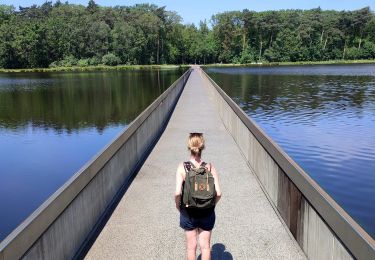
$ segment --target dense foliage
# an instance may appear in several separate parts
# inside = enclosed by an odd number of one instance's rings
[[[347,59],[375,59],[375,15],[368,7],[355,11],[324,11],[319,8],[310,10],[289,10],[258,12],[246,10],[235,12],[218,13],[211,18],[211,26],[202,21],[198,27],[192,24],[183,24],[180,15],[154,5],[143,4],[132,6],[100,7],[92,0],[86,6],[57,2],[47,2],[40,6],[21,7],[17,10],[12,6],[0,5],[0,68],[23,68],[69,66],[87,66],[101,64],[111,65],[124,64],[157,64],[212,63],[218,62],[229,63],[245,63],[261,61],[309,61]]]

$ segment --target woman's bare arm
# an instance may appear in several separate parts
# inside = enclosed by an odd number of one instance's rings
[[[215,187],[216,193],[216,205],[221,198],[222,194],[219,180],[219,176],[215,168],[211,162],[210,167],[211,165],[211,172],[214,178]]]
[[[182,192],[182,188],[183,178],[184,168],[182,163],[180,163],[177,169],[176,174],[176,182],[175,197],[175,201],[176,207],[179,211],[180,209],[180,204]]]

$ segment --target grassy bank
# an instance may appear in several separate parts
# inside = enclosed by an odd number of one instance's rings
[[[191,65],[184,64],[182,65],[128,65],[108,66],[104,65],[90,66],[81,67],[79,66],[65,67],[43,68],[16,69],[0,69],[0,73],[34,72],[55,72],[96,71],[124,70],[152,69],[170,69],[187,68]],[[310,61],[288,62],[267,62],[257,63],[235,64],[228,63],[224,64],[222,63],[200,65],[203,67],[229,67],[252,66],[282,66],[305,65],[324,65],[337,64],[335,65],[344,64],[375,64],[375,60],[332,60],[328,61]]]
[[[236,64],[223,64],[219,63],[215,64],[210,64],[202,65],[200,66],[207,67],[218,67],[216,66],[228,67],[239,66],[237,67],[244,66],[283,66],[304,65],[327,65],[354,64],[375,64],[375,60],[330,60],[328,61],[309,61],[287,62],[266,62],[258,63]]]
[[[71,72],[80,71],[78,72],[85,71],[99,71],[122,70],[127,70],[150,69],[177,69],[181,67],[188,67],[188,65],[125,65],[111,66],[99,65],[97,66],[89,66],[81,67],[77,66],[69,67],[42,68],[20,69],[0,69],[0,72],[6,73],[29,72]]]

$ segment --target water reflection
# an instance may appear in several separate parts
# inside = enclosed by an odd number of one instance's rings
[[[375,112],[375,90],[373,87],[375,84],[375,77],[370,77],[366,76],[351,78],[341,76],[295,76],[275,75],[271,76],[263,75],[249,75],[243,74],[235,76],[233,75],[225,77],[214,73],[209,73],[221,82],[220,86],[234,98],[241,102],[244,109],[253,111],[260,110],[264,113],[279,111],[288,111],[298,113],[302,110],[309,111],[306,115],[310,116],[316,114],[326,114],[328,109],[332,113],[341,113],[341,110],[353,109],[359,112],[363,111],[363,105],[370,111]]]
[[[375,65],[363,66],[327,66],[304,67],[262,68],[251,69],[240,68],[236,74],[238,68],[215,68],[207,70],[209,74],[238,105],[250,116],[298,163],[368,232],[375,238],[375,86]]]
[[[78,73],[44,73],[0,75],[0,127],[15,129],[24,129],[28,124],[47,129],[53,129],[59,132],[65,130],[69,132],[80,129],[94,127],[100,132],[109,125],[126,124],[131,120],[170,84],[176,79],[175,72],[165,71],[125,71],[120,72]]]

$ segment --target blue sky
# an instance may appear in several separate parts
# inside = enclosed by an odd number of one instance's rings
[[[228,0],[159,0],[129,0],[125,1],[113,0],[95,0],[99,5],[106,6],[125,5],[129,6],[138,3],[152,3],[161,6],[166,6],[168,10],[176,11],[183,19],[185,23],[194,23],[198,24],[200,20],[210,19],[211,15],[219,12],[235,10],[242,10],[246,8],[250,10],[260,11],[267,10],[292,9],[308,9],[315,8],[320,6],[323,9],[348,10],[353,10],[368,6],[375,12],[375,0]],[[45,2],[45,0],[0,0],[1,5],[2,4],[14,5],[15,7],[22,6],[29,6],[33,4],[37,4],[39,5]],[[70,0],[69,3],[71,3],[87,5],[88,0]],[[61,2],[65,2],[65,0],[61,0]]]

